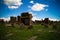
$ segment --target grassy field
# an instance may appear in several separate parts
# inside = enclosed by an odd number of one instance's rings
[[[36,36],[38,37],[34,40],[60,40],[60,33],[58,32],[50,32],[48,31],[53,31],[52,26],[48,25],[50,26],[47,28],[46,28],[42,25],[38,24],[34,24],[36,25],[33,25],[33,29],[30,30],[30,28],[29,30],[27,25],[23,30],[18,29],[20,28],[16,26],[17,27],[12,27],[10,26],[6,28],[9,30],[6,30],[8,34],[7,36],[8,40],[29,40],[31,37]],[[10,35],[10,36],[9,37],[9,35]]]

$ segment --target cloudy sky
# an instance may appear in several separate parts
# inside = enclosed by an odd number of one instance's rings
[[[2,18],[6,20],[9,20],[9,17],[12,16],[16,16],[21,15],[22,12],[28,12],[32,13],[33,17],[32,20],[39,20],[45,18],[50,18],[52,20],[60,20],[60,0],[0,0],[0,18]]]

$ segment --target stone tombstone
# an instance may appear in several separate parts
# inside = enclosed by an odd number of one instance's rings
[[[45,18],[43,22],[43,25],[46,27],[44,28],[48,28],[49,22],[50,21],[49,18]]]
[[[17,22],[16,21],[16,17],[11,16],[10,18],[10,22],[13,23]]]
[[[19,25],[21,22],[21,17],[19,16],[17,16],[17,21]]]
[[[19,28],[22,29],[24,29],[25,25],[22,23],[21,22]]]
[[[45,24],[49,24],[49,18],[45,18],[44,21]]]
[[[10,22],[13,27],[14,27],[14,23],[16,22],[16,17],[11,16],[10,18]]]
[[[0,23],[3,24],[4,23],[4,19],[0,19]]]
[[[32,18],[32,14],[29,14],[29,12],[25,12],[21,14],[21,23],[24,23],[25,25],[29,25],[33,22],[31,20]]]

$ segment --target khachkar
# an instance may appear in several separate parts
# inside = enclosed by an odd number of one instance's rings
[[[21,14],[21,23],[24,23],[26,25],[31,25],[32,23],[32,19],[31,21],[32,17],[32,13],[31,15],[29,12],[25,12]]]
[[[49,18],[45,18],[44,21],[45,24],[49,24],[50,22]]]
[[[11,26],[12,24],[13,26],[16,22],[16,17],[11,16],[10,19]]]
[[[21,17],[19,16],[17,16],[17,23],[20,24],[21,22]]]
[[[4,19],[0,19],[0,23],[2,24],[6,23],[4,21]]]

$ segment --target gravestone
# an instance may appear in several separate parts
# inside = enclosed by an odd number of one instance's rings
[[[10,18],[10,22],[13,27],[14,27],[14,23],[16,22],[16,17],[11,16]]]
[[[5,23],[3,19],[0,19],[0,23],[3,24]]]
[[[21,14],[21,23],[25,23],[23,24],[28,25],[32,24],[32,19],[31,21],[32,17],[32,14],[29,14],[29,12],[25,12]]]
[[[22,23],[21,22],[19,28],[22,29],[24,29],[25,25]]]
[[[44,21],[45,24],[49,24],[49,18],[45,18]]]
[[[19,25],[21,22],[21,17],[19,16],[17,16],[17,21]]]

